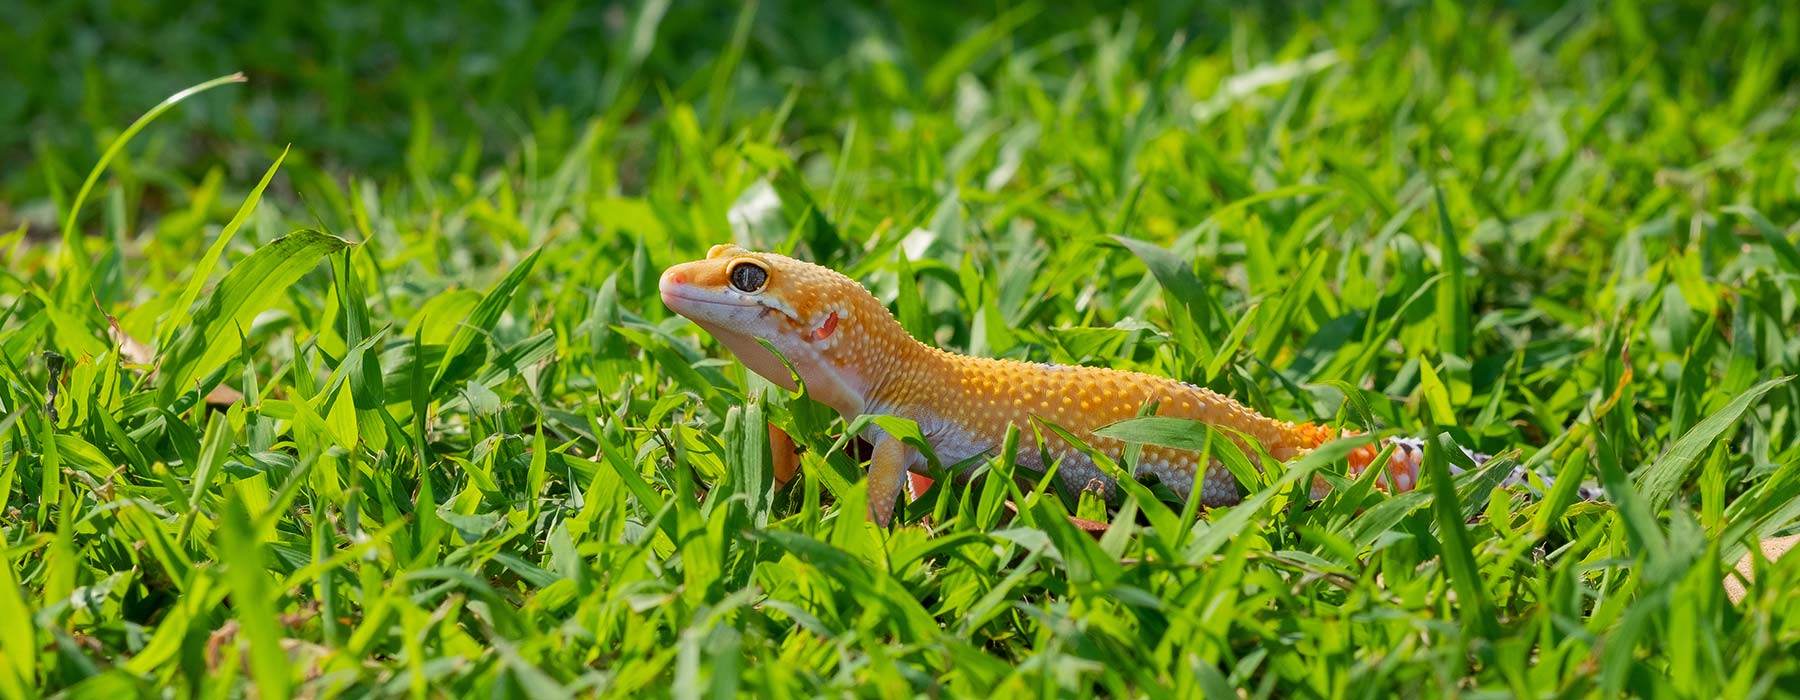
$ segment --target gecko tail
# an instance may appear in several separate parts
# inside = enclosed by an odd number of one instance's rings
[[[1411,491],[1418,486],[1422,472],[1425,443],[1422,439],[1411,437],[1393,437],[1376,444],[1363,447],[1352,453],[1350,459],[1353,474],[1362,474],[1387,443],[1395,447],[1386,466],[1388,474],[1383,485],[1399,492]],[[1528,468],[1521,464],[1516,466],[1500,486],[1522,486],[1542,497],[1545,493],[1537,492],[1530,479]],[[1605,495],[1600,488],[1583,485],[1576,491],[1582,500],[1601,500]],[[1492,459],[1491,455],[1479,453],[1459,446],[1476,468],[1483,467]],[[1538,474],[1545,489],[1553,487],[1555,479],[1549,475]],[[1453,476],[1467,471],[1453,463],[1448,467]],[[1324,497],[1318,490],[1323,482],[1314,482],[1315,497]]]

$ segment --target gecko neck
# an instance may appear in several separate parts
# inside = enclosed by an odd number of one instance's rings
[[[914,338],[896,322],[892,322],[891,333],[875,342],[881,348],[879,360],[871,361],[863,395],[866,403],[873,410],[902,403],[904,397],[914,396],[923,391],[942,390],[942,386],[958,356],[926,344]]]
[[[890,412],[900,397],[911,394],[918,387],[941,381],[948,371],[952,356],[915,339],[883,308],[878,306],[873,309],[859,309],[859,323],[821,353],[833,376],[821,377],[826,385],[836,385],[842,397],[819,397],[848,419],[862,413]]]

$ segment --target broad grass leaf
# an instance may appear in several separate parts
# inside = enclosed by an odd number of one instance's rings
[[[1227,431],[1202,421],[1166,416],[1144,416],[1116,422],[1093,431],[1095,435],[1130,443],[1154,445],[1203,454],[1208,454],[1222,462],[1244,488],[1254,490],[1267,481],[1245,453],[1237,440],[1227,437]]]
[[[1739,395],[1723,408],[1710,415],[1685,433],[1658,459],[1636,475],[1636,484],[1648,507],[1654,512],[1668,503],[1701,455],[1738,425],[1741,418],[1759,399],[1770,391],[1790,381],[1793,376],[1768,380]]]
[[[256,316],[274,305],[300,277],[314,268],[321,259],[350,245],[347,241],[309,229],[302,229],[267,244],[236,265],[202,302],[190,325],[180,331],[166,353],[160,370],[158,400],[162,405],[171,405],[195,378],[212,373],[240,350],[242,331],[248,329]]]
[[[1181,305],[1200,332],[1193,335],[1191,339],[1204,345],[1199,350],[1203,357],[1211,357],[1214,353],[1207,336],[1214,324],[1212,310],[1214,305],[1204,284],[1187,263],[1171,251],[1148,242],[1115,235],[1114,240],[1128,249],[1143,262],[1160,285]]]
[[[1731,521],[1717,538],[1722,542],[1721,557],[1724,562],[1736,562],[1746,551],[1745,538],[1752,535],[1756,538],[1767,537],[1789,526],[1796,518],[1800,518],[1800,462],[1794,462],[1780,469],[1761,486],[1732,504],[1726,515]]]
[[[191,625],[191,618],[184,606],[178,605],[173,607],[167,616],[156,625],[154,633],[139,652],[135,654],[120,667],[128,673],[147,675],[153,673],[174,657],[181,649],[183,638]]]
[[[446,566],[410,570],[393,580],[394,585],[405,586],[414,582],[442,582],[450,587],[459,588],[488,606],[487,614],[500,634],[516,638],[523,629],[515,607],[511,605],[483,578],[465,570]]]
[[[1577,450],[1564,459],[1561,467],[1554,472],[1555,480],[1534,514],[1532,528],[1540,536],[1548,532],[1551,526],[1559,520],[1578,499],[1581,482],[1586,476],[1588,467],[1586,450]],[[1554,444],[1547,447],[1530,461],[1534,462],[1550,457]]]
[[[1050,549],[1049,539],[1040,537],[1034,544],[1028,546],[1018,542],[1027,552],[1024,559],[1012,567],[1005,577],[982,595],[963,615],[958,632],[964,635],[988,623],[1005,611],[1012,600],[1014,590],[1025,583],[1027,578],[1038,572],[1038,563]],[[998,538],[1006,538],[1005,531],[993,535]]]
[[[110,348],[80,314],[58,304],[51,295],[40,291],[34,291],[33,296],[37,297],[43,305],[41,310],[42,318],[49,323],[53,347],[71,353],[77,357],[101,357],[107,354]]]
[[[174,585],[175,590],[187,590],[193,562],[186,547],[177,546],[169,522],[155,517],[143,507],[121,508],[119,520],[145,542],[145,549],[162,568],[163,572]]]
[[[78,435],[66,433],[59,433],[54,436],[57,445],[57,449],[65,466],[81,469],[97,479],[107,478],[114,469],[114,462],[95,446]]]
[[[759,144],[749,143],[742,146],[741,151],[746,158],[758,166],[770,171],[767,184],[775,190],[783,214],[792,228],[790,235],[805,240],[816,262],[826,264],[835,261],[844,244],[840,231],[818,203],[804,177],[792,159],[779,150]]]

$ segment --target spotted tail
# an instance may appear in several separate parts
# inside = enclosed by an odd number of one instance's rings
[[[1387,479],[1382,485],[1399,492],[1411,491],[1418,485],[1422,471],[1425,442],[1421,439],[1408,437],[1390,437],[1372,445],[1366,445],[1352,452],[1349,459],[1352,475],[1360,475],[1379,454],[1386,444],[1391,444],[1395,447],[1387,463]],[[1531,486],[1527,468],[1523,464],[1517,465],[1500,486]],[[1484,467],[1493,457],[1460,447],[1476,468]],[[1577,490],[1582,500],[1599,500],[1604,496],[1599,488],[1583,486]],[[1323,498],[1323,480],[1314,480],[1313,498]],[[1538,474],[1545,488],[1553,487],[1554,480],[1550,475]],[[1448,466],[1451,474],[1462,474],[1465,470],[1453,463]]]

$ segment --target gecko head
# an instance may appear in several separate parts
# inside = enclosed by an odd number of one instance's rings
[[[864,367],[869,348],[861,332],[865,323],[874,321],[877,315],[892,320],[882,305],[857,282],[830,269],[777,254],[748,251],[734,245],[716,245],[703,260],[677,264],[664,271],[659,283],[660,298],[671,310],[691,320],[721,342],[749,368],[783,388],[795,388],[786,366],[757,341],[767,341],[792,363],[814,396],[848,414],[860,412],[866,385]]]

